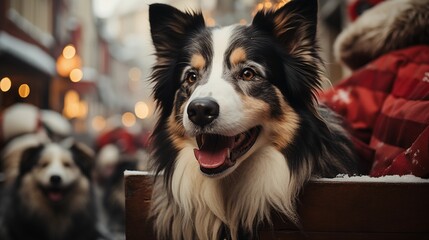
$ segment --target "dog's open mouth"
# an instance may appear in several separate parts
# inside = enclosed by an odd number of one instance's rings
[[[57,203],[62,202],[70,189],[69,188],[53,187],[42,187],[42,190],[45,195],[47,199],[53,203]]]
[[[199,149],[194,149],[195,156],[200,165],[200,169],[204,174],[211,175],[216,175],[221,173],[231,167],[235,165],[237,159],[244,155],[253,145],[256,141],[262,127],[258,126],[235,136],[226,136],[214,134],[202,134],[197,136],[196,138]]]
[[[49,189],[47,193],[48,198],[52,201],[55,202],[61,201],[64,197],[64,192],[60,189]]]

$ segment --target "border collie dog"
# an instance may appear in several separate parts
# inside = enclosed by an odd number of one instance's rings
[[[159,119],[152,135],[153,153],[153,168],[157,175],[152,198],[151,216],[159,239],[254,239],[258,224],[270,220],[270,211],[274,210],[283,214],[293,222],[299,222],[295,209],[296,197],[306,181],[315,176],[332,177],[340,173],[357,173],[357,165],[350,140],[340,124],[340,120],[330,111],[317,103],[316,93],[324,79],[323,64],[318,53],[316,37],[317,13],[317,0],[294,0],[276,10],[260,11],[255,15],[251,24],[209,28],[205,26],[202,14],[197,12],[183,12],[167,5],[159,4],[150,5],[149,16],[152,40],[155,46],[157,61],[152,70],[153,92],[159,111]]]
[[[72,144],[49,143],[29,148],[23,152],[19,167],[19,173],[14,183],[8,186],[8,195],[5,195],[2,217],[2,223],[0,227],[0,238],[8,240],[40,239],[49,240],[96,240],[101,236],[96,229],[96,214],[90,177],[93,161],[88,148],[76,143]]]

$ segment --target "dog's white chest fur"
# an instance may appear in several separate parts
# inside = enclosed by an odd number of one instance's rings
[[[240,226],[250,231],[255,223],[269,218],[271,207],[293,216],[293,192],[290,187],[290,173],[283,155],[272,147],[265,147],[260,149],[242,163],[236,171],[225,178],[220,179],[207,177],[200,173],[198,164],[193,154],[193,146],[189,145],[181,151],[176,163],[176,168],[173,176],[171,189],[174,202],[166,206],[162,199],[168,196],[161,195],[154,196],[155,210],[158,216],[165,216],[161,219],[157,218],[157,227],[169,227],[168,221],[173,220],[172,229],[163,229],[162,232],[171,232],[176,239],[180,239],[182,235],[186,239],[192,239],[194,228],[199,239],[217,239],[222,225],[226,224],[234,239]]]

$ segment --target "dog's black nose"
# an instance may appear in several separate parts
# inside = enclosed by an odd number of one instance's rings
[[[61,184],[62,180],[62,178],[60,176],[56,175],[52,175],[50,178],[50,183],[55,186],[57,186]]]
[[[187,111],[189,119],[194,123],[202,127],[210,123],[214,120],[219,116],[219,106],[217,102],[210,98],[200,98],[192,101],[189,105]]]

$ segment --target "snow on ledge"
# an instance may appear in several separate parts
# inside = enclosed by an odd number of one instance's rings
[[[429,183],[429,179],[425,179],[411,175],[405,175],[401,176],[397,175],[384,176],[380,177],[371,177],[366,175],[362,176],[350,176],[346,174],[340,174],[333,178],[313,178],[312,181],[319,182],[362,182],[391,183]]]
[[[125,170],[124,172],[124,176],[137,176],[139,175],[143,176],[152,175],[154,174],[148,171],[143,171],[129,170]]]
[[[405,175],[401,176],[397,175],[384,176],[380,177],[371,177],[366,175],[362,176],[350,176],[346,174],[340,174],[333,178],[312,178],[311,180],[315,182],[358,182],[387,183],[429,183],[429,179],[425,179],[411,175]],[[124,176],[153,176],[154,173],[147,171],[124,170]]]

